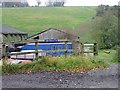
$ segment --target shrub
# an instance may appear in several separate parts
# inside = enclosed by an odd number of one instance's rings
[[[11,73],[19,72],[19,68],[18,65],[14,64],[4,64],[2,67],[2,72],[5,73],[10,73],[13,72]]]
[[[34,61],[26,64],[7,64],[7,63],[3,65],[3,68],[2,72],[5,73],[9,73],[24,72],[28,72],[42,70],[61,70],[76,72],[90,70],[98,66],[98,67],[102,66],[101,67],[109,66],[108,65],[104,60],[101,60],[103,59],[97,60],[97,58],[86,57],[76,56],[67,56],[67,58],[63,56],[58,57],[58,56],[56,57],[42,57],[41,59],[37,60]]]
[[[120,63],[120,48],[117,48],[116,52],[113,59],[112,60],[113,63]]]

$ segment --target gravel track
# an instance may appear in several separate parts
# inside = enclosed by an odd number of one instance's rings
[[[110,68],[106,69],[99,69],[95,71],[91,71],[83,73],[70,73],[62,71],[45,71],[29,73],[25,74],[13,75],[3,75],[2,78],[2,88],[118,88],[118,65],[116,64],[112,64]]]

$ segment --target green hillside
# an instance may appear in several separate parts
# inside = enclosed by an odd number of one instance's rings
[[[87,25],[85,26],[85,24],[90,22],[92,18],[95,14],[95,8],[93,7],[42,7],[38,8],[3,8],[2,13],[2,24],[3,24],[19,29],[29,33],[29,35],[32,35],[37,33],[41,31],[52,27],[53,28],[61,29],[66,30],[75,30],[76,33],[77,31],[77,35],[81,35],[80,36],[84,42],[90,39],[90,35],[86,34],[89,31],[85,32],[87,31],[83,27],[81,30],[81,26],[84,25],[86,28],[87,26]],[[86,36],[87,35],[89,36]]]

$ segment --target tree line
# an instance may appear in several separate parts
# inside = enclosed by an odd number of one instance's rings
[[[48,0],[45,2],[45,6],[50,7],[59,7],[64,6],[64,5],[66,1],[64,0]],[[38,5],[38,6],[42,3],[41,0],[36,0]]]
[[[100,48],[103,49],[108,49],[116,47],[120,42],[118,38],[120,34],[120,32],[118,30],[118,23],[119,25],[118,21],[119,15],[118,16],[118,11],[120,10],[119,6],[115,5],[116,6],[103,5],[99,5],[96,10],[96,17],[94,17],[93,21],[93,25],[94,33],[92,34],[94,39],[99,45]]]
[[[2,5],[2,7],[29,7],[28,1],[26,0],[23,1],[25,2],[21,1],[17,1],[17,2],[13,0],[14,1],[9,1],[9,2],[5,0],[6,1],[2,1],[2,3],[0,0],[0,2]],[[64,5],[66,1],[67,0],[46,0],[45,5],[45,6],[50,7],[60,7],[64,6]],[[36,0],[37,4],[36,7],[39,7],[41,5],[42,1],[43,0]]]

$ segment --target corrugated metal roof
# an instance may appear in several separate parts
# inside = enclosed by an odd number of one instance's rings
[[[0,25],[0,33],[5,34],[28,34],[25,32],[23,32],[14,28],[9,27],[4,25]]]

